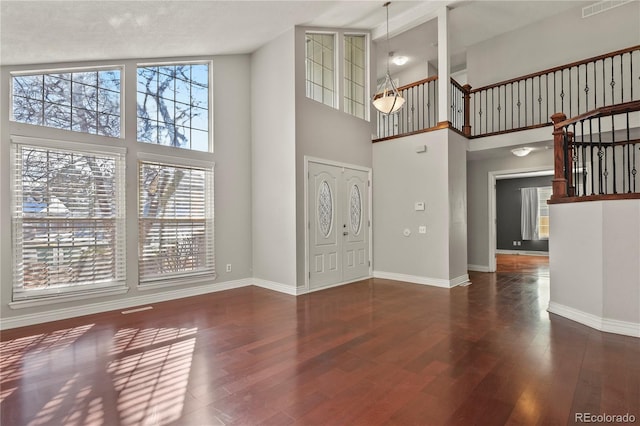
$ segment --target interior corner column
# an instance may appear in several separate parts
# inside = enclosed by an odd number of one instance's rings
[[[449,48],[449,32],[448,28],[449,14],[449,7],[443,6],[438,11],[437,25],[438,27],[438,123],[450,121],[450,117],[451,96],[449,87],[450,75]]]

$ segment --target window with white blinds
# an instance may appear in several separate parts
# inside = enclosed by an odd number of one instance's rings
[[[215,272],[214,247],[213,169],[209,168],[202,168],[173,165],[157,162],[139,161],[139,279],[141,283],[185,277],[203,273],[211,274]]]
[[[18,300],[120,285],[124,285],[125,275],[124,210],[124,150],[120,151],[116,148],[96,150],[94,146],[75,143],[56,142],[13,137],[13,194],[14,300]]]

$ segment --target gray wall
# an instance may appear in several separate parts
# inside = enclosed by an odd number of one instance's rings
[[[640,1],[635,1],[605,12],[583,19],[581,15],[581,5],[518,30],[501,35],[469,47],[467,51],[467,66],[469,83],[475,88],[550,68],[636,45],[640,42],[639,24],[640,20]]]
[[[371,142],[373,123],[356,117],[307,98],[305,88],[305,32],[311,28],[296,27],[295,40],[295,67],[296,71],[295,122],[296,212],[297,234],[297,286],[304,286],[305,242],[304,238],[305,232],[304,212],[305,208],[304,191],[307,180],[304,174],[304,157],[307,156],[370,168],[372,164],[372,146]],[[337,58],[342,58],[342,43],[338,42]],[[338,87],[343,88],[343,77],[338,75]],[[345,29],[333,29],[339,34],[343,34]],[[368,80],[375,82],[372,71]],[[338,105],[342,106],[342,98]]]
[[[551,185],[552,176],[507,179],[501,179],[496,181],[496,231],[497,241],[496,248],[500,250],[531,251],[539,251],[548,252],[548,240],[522,240],[521,233],[521,188],[552,186]],[[513,241],[520,241],[522,246],[513,246]]]
[[[466,141],[447,129],[375,143],[373,149],[373,192],[374,268],[377,273],[400,274],[428,280],[450,280],[466,274],[466,231],[465,221],[466,201],[464,191]],[[425,202],[425,211],[415,211],[415,202]],[[425,145],[428,150],[423,153],[416,153],[416,147]],[[419,234],[419,226],[426,226],[426,234]],[[406,237],[403,233],[404,229],[409,229],[411,234]]]
[[[209,280],[208,284],[218,283],[252,277],[252,260],[250,152],[251,131],[250,114],[250,57],[246,55],[212,57],[214,82],[213,124],[215,153],[210,156],[195,152],[191,154],[196,158],[206,156],[215,160],[215,195],[216,215],[215,246],[218,278]],[[127,300],[135,300],[137,304],[144,304],[146,298],[157,298],[164,293],[171,295],[176,291],[197,287],[197,285],[186,285],[140,291],[137,286],[137,165],[135,160],[137,149],[135,120],[126,120],[124,138],[110,141],[116,146],[126,147],[130,154],[127,161],[127,233],[126,237],[128,265],[127,274],[128,294],[94,298],[78,301],[52,304],[15,310],[10,308],[12,281],[11,222],[10,214],[9,163],[10,135],[22,135],[89,143],[101,140],[98,136],[9,122],[9,95],[2,98],[0,110],[1,129],[0,164],[0,318],[5,319],[21,316],[41,316],[62,310],[71,316],[75,308],[96,305],[96,311],[112,309],[116,306],[127,306]],[[136,88],[136,62],[132,60],[91,63],[61,63],[30,66],[29,69],[51,69],[68,67],[125,64],[127,71],[125,86]],[[3,67],[1,71],[0,90],[3,94],[9,93],[10,76],[8,72],[27,67]],[[124,109],[135,112],[136,98],[135,93],[127,92]],[[180,58],[144,59],[144,63],[205,59],[201,58]],[[231,273],[226,273],[223,266],[230,262],[233,267]],[[158,147],[169,156],[172,148]],[[227,101],[231,98],[235,99],[232,104]]]
[[[553,169],[553,150],[532,151],[527,157],[515,157],[509,153],[505,156],[481,160],[467,161],[467,186],[468,208],[468,264],[483,267],[489,267],[489,229],[488,180],[489,172],[502,171],[527,171],[532,168]],[[515,139],[517,143],[518,134],[512,134]]]
[[[252,54],[251,92],[252,132],[252,167],[245,172],[252,171],[253,271],[256,278],[292,287],[296,286],[296,211],[295,156],[296,148],[295,125],[295,106],[294,29],[291,29]]]

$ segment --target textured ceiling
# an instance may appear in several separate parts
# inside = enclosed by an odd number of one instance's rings
[[[295,25],[371,29],[375,40],[383,39],[386,33],[384,1],[188,1],[184,0],[146,1],[50,1],[2,0],[0,4],[0,64],[7,65],[77,61],[250,53]],[[395,1],[389,6],[391,43],[397,53],[409,56],[414,63],[435,60],[437,49],[434,45],[437,37],[436,10],[447,3],[451,8],[451,52],[463,61],[465,47],[586,2],[567,1],[462,1],[458,0],[436,1]],[[379,61],[386,61],[386,43],[378,43]]]

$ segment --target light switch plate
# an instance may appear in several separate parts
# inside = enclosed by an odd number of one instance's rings
[[[425,209],[425,203],[423,202],[416,202],[415,205],[415,211],[424,211]]]

